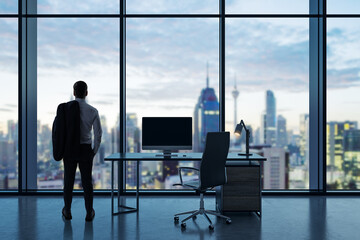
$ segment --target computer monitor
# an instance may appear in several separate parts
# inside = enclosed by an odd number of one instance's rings
[[[142,150],[163,150],[165,156],[171,156],[171,151],[178,150],[192,150],[192,117],[142,117]]]

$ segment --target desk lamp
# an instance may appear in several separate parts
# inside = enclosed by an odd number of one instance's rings
[[[240,120],[242,121],[238,124],[237,125],[235,130],[235,134],[236,136],[240,136],[243,128],[245,129],[246,135],[246,151],[245,155],[244,153],[238,153],[238,155],[243,156],[247,156],[247,157],[252,155],[253,154],[249,153],[249,143],[250,133],[249,129],[247,129],[245,124],[243,120]]]

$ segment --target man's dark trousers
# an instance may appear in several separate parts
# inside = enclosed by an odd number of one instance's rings
[[[87,213],[91,213],[93,206],[93,194],[92,173],[92,169],[94,153],[91,147],[91,144],[80,144],[80,156],[76,158],[64,158],[64,195],[65,209],[70,211],[72,201],[73,189],[77,165],[79,164],[79,167],[81,175],[81,181],[84,192],[85,205]]]

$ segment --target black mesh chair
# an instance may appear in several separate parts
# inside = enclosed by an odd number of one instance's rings
[[[213,210],[205,210],[204,205],[204,193],[208,190],[220,185],[227,183],[225,163],[226,163],[229,147],[229,132],[208,132],[206,138],[206,144],[199,169],[188,167],[180,167],[179,170],[180,184],[174,184],[194,189],[198,193],[200,193],[200,208],[197,210],[180,213],[174,215],[175,222],[179,221],[179,215],[191,214],[181,221],[181,228],[186,229],[186,221],[192,218],[195,220],[197,215],[204,215],[210,224],[208,229],[212,230],[215,228],[207,214],[214,215],[218,217],[226,219],[226,223],[231,223],[231,219]],[[182,171],[196,171],[199,175],[199,180],[195,181],[183,182],[182,175]]]

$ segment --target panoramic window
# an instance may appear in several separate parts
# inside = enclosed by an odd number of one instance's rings
[[[193,149],[180,151],[203,152],[206,132],[220,130],[220,57],[223,51],[220,47],[219,7],[221,2],[217,0],[156,0],[152,1],[138,0],[125,1],[77,0],[69,1],[37,0],[34,14],[53,14],[45,17],[32,16],[30,21],[36,19],[37,27],[26,29],[37,33],[37,189],[61,189],[63,185],[63,165],[52,158],[51,130],[57,107],[61,103],[74,99],[72,89],[74,83],[79,80],[87,81],[89,88],[88,102],[99,110],[103,129],[102,145],[94,159],[93,177],[95,189],[110,189],[110,163],[104,162],[104,157],[120,150],[121,140],[125,139],[125,152],[142,152],[155,151],[142,149],[142,117],[193,117]],[[269,160],[263,164],[263,189],[276,190],[308,189],[310,184],[309,133],[309,91],[309,33],[309,0],[256,0],[252,1],[236,0],[225,0],[225,41],[225,130],[231,132],[230,152],[244,151],[245,137],[236,138],[233,134],[236,124],[243,120],[251,131],[250,151],[264,156]],[[328,190],[354,190],[360,188],[360,149],[359,118],[353,110],[358,102],[357,98],[360,61],[356,54],[360,47],[358,40],[360,4],[355,0],[327,0],[326,33],[327,50],[326,101],[326,182]],[[5,0],[0,2],[0,80],[6,88],[0,89],[0,190],[16,189],[18,185],[19,126],[18,105],[18,18],[6,14],[18,14],[18,0]],[[173,189],[173,183],[178,182],[178,166],[198,166],[199,162],[144,162],[140,163],[141,189]],[[120,38],[120,3],[126,2],[125,53],[126,68],[125,89],[120,89]],[[126,162],[126,188],[135,189],[136,171],[136,162]],[[124,136],[120,136],[120,104],[123,100],[126,104]],[[81,189],[79,172],[74,186]],[[32,34],[23,31],[23,43]],[[124,91],[126,98],[120,100],[120,91]],[[233,14],[252,14],[242,18]],[[193,14],[189,19],[179,14]],[[268,19],[265,14],[278,14]],[[291,14],[304,14],[293,18]],[[35,169],[32,164],[27,170]]]
[[[263,165],[263,189],[307,189],[309,185],[309,30],[308,19],[234,19],[226,19],[226,100],[226,130],[232,132],[230,152],[245,151],[245,136],[235,137],[234,132],[236,124],[243,120],[250,131],[250,152],[257,153],[267,158]]]
[[[142,152],[141,133],[142,117],[193,117],[193,152],[203,152],[205,134],[210,131],[219,131],[219,54],[218,40],[219,38],[218,19],[158,19],[132,18],[127,20],[127,37],[126,82],[127,152]],[[198,162],[178,162],[174,161],[156,162],[148,162],[142,161],[140,165],[141,173],[141,187],[145,189],[168,189],[173,188],[172,184],[178,182],[178,166],[197,166]],[[129,171],[136,171],[135,163],[128,163],[127,188],[134,188],[135,182],[130,178],[136,174]]]
[[[58,104],[69,101],[74,100],[73,91],[73,85],[76,81],[83,80],[88,84],[88,95],[86,99],[88,103],[98,109],[103,130],[102,141],[99,151],[94,158],[93,171],[94,189],[105,189],[110,188],[110,163],[104,162],[104,157],[118,151],[119,125],[119,44],[119,19],[78,19],[74,18],[60,19],[51,19],[46,18],[37,20],[38,34],[38,129],[37,141],[38,147],[37,189],[61,189],[63,185],[63,168],[62,161],[56,162],[52,155],[51,134],[52,122],[55,116]],[[80,187],[79,171],[76,176],[75,187]]]
[[[2,87],[0,89],[0,190],[14,189],[18,189],[18,117],[18,24],[17,19],[12,19],[0,18],[0,82]],[[0,10],[3,7],[0,3]]]
[[[359,96],[360,86],[360,58],[357,53],[360,51],[360,44],[358,40],[360,36],[360,19],[348,18],[350,19],[336,18],[328,19],[327,40],[327,143],[327,190],[334,190],[339,189],[354,190],[360,188],[360,131],[358,127],[360,116],[355,109],[359,106],[360,100]]]

